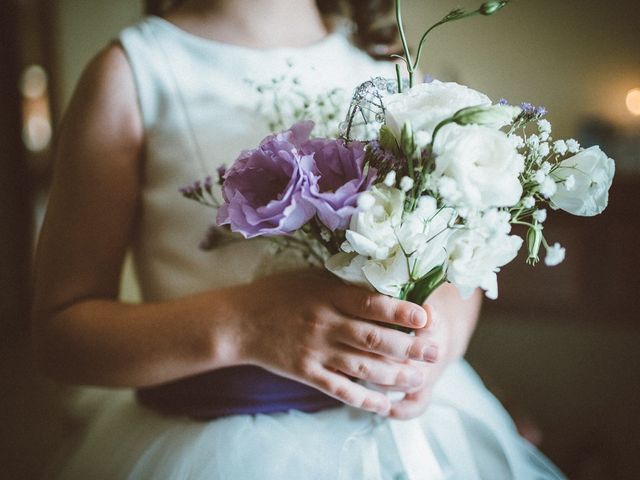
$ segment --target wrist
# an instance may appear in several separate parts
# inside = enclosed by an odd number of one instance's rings
[[[250,324],[247,320],[250,316],[247,312],[247,302],[243,293],[244,287],[231,287],[212,292],[214,297],[215,312],[213,316],[208,337],[210,341],[209,349],[211,358],[217,368],[221,368],[252,363],[249,355],[252,329]]]

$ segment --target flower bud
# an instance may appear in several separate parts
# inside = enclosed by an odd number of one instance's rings
[[[528,252],[527,263],[534,265],[539,261],[539,252],[541,245],[543,236],[542,233],[542,228],[540,225],[536,225],[528,229],[527,238],[527,242]]]
[[[410,122],[406,121],[403,126],[401,132],[401,143],[400,141],[401,148],[405,155],[410,156],[414,155],[415,144],[413,132]]]
[[[461,125],[476,124],[498,129],[506,125],[511,124],[514,120],[522,111],[519,107],[498,104],[496,105],[482,105],[465,108],[456,112],[453,118],[455,122]]]
[[[479,12],[483,15],[488,16],[492,15],[503,8],[509,2],[505,0],[500,1],[490,1],[486,2],[480,7]]]

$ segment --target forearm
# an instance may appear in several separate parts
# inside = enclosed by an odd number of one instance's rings
[[[55,379],[68,383],[121,387],[141,387],[165,382],[214,369],[238,364],[236,339],[232,329],[233,313],[226,299],[225,291],[214,291],[166,303],[134,305],[106,299],[92,299],[80,301],[37,322],[33,333],[35,356],[42,371]]]
[[[460,295],[456,287],[447,283],[442,286],[432,294],[427,303],[433,306],[439,314],[439,318],[447,324],[441,327],[448,329],[446,355],[447,359],[451,361],[464,356],[476,326],[479,317],[482,300],[482,294],[480,290],[476,290],[472,296],[467,299],[463,299]]]

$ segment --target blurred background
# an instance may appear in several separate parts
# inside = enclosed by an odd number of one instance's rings
[[[547,224],[550,240],[567,246],[567,261],[553,270],[542,265],[534,269],[517,260],[500,277],[500,300],[485,303],[482,318],[468,354],[468,359],[513,414],[522,430],[574,480],[640,478],[640,240],[640,6],[636,0],[605,2],[598,0],[519,0],[495,17],[456,23],[435,33],[427,46],[421,70],[439,79],[457,81],[516,104],[525,101],[547,106],[556,138],[575,137],[584,145],[599,144],[616,160],[617,169],[608,210],[600,217],[582,220],[557,213]],[[65,437],[76,428],[77,421],[65,406],[73,392],[38,377],[31,368],[28,351],[28,313],[32,256],[50,178],[52,146],[60,120],[79,75],[89,59],[124,27],[140,18],[145,8],[141,0],[4,0],[0,17],[0,250],[0,461],[5,478],[34,479]],[[405,0],[409,38],[416,38],[422,30],[455,6],[475,7],[481,1]],[[136,299],[135,279],[128,271],[123,278],[123,297]]]

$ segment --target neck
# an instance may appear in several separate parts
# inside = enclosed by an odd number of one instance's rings
[[[168,12],[164,17],[190,33],[214,40],[232,43],[255,48],[300,47],[312,44],[326,36],[328,30],[314,0],[185,0]]]

